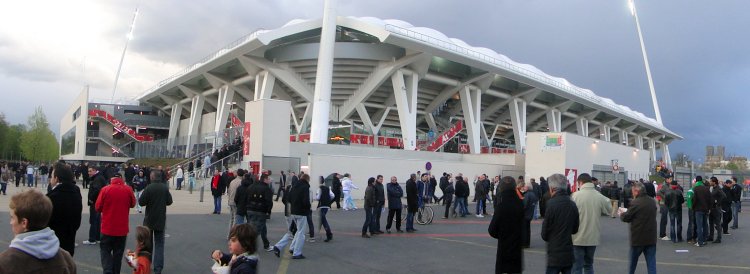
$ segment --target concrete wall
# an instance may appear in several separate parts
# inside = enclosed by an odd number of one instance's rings
[[[579,173],[591,173],[594,165],[603,165],[610,166],[612,160],[617,159],[620,167],[631,172],[647,174],[649,169],[649,152],[644,150],[637,150],[636,148],[619,144],[581,136],[570,133],[553,133],[562,135],[564,145],[559,149],[544,149],[543,136],[551,133],[531,132],[527,135],[526,176],[536,178],[542,176],[546,177],[554,173],[564,174],[565,169],[577,169]]]
[[[250,149],[249,154],[244,161],[261,161],[261,168],[265,168],[263,162],[263,156],[289,157],[290,153],[289,128],[291,113],[291,103],[287,101],[267,99],[263,99],[246,103],[246,109],[253,109],[245,113],[245,121],[250,123]]]
[[[462,173],[472,181],[474,176],[484,173],[490,175],[517,176],[522,174],[522,170],[515,166],[517,158],[514,154],[499,155],[501,154],[468,155],[433,152],[396,150],[392,149],[355,146],[312,144],[308,143],[291,143],[291,157],[299,157],[303,166],[309,166],[310,174],[313,181],[317,183],[317,176],[326,176],[334,172],[351,174],[354,182],[360,189],[354,191],[353,196],[359,200],[363,197],[367,179],[382,174],[388,182],[390,176],[396,176],[401,184],[405,183],[411,173],[418,171],[425,172],[425,164],[430,161],[432,165],[432,172],[439,177],[444,171],[455,174]],[[437,194],[441,195],[438,189]]]
[[[61,155],[61,159],[72,160],[77,159],[81,159],[85,156],[86,144],[88,108],[88,89],[84,89],[74,100],[71,104],[69,108],[61,118],[60,123],[60,139],[57,140],[61,145],[62,143],[61,137],[70,130],[74,128],[76,133],[74,154]],[[80,106],[80,116],[74,122],[73,115]]]

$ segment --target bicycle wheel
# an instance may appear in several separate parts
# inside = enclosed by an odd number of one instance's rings
[[[415,218],[417,223],[421,225],[423,225],[427,224],[427,222],[424,206],[423,208],[419,208],[417,213],[416,214]]]
[[[426,207],[424,211],[425,211],[424,214],[423,213],[426,223],[424,224],[431,224],[434,218],[434,210],[430,207]]]

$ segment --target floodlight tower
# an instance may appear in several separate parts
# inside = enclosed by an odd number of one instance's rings
[[[659,124],[663,124],[661,117],[660,111],[651,74],[650,67],[644,42],[638,16],[635,5],[634,0],[629,0],[628,2],[629,6],[632,16],[634,16],[638,35],[642,52],[646,72],[651,95],[655,113],[656,120]]]
[[[133,16],[129,31],[126,37],[126,41],[125,46],[121,55],[121,57],[116,74],[112,93],[111,102],[109,103],[114,103],[114,98],[121,70],[126,52],[129,43],[133,38],[133,33],[138,15],[139,11],[138,8],[136,8]]]

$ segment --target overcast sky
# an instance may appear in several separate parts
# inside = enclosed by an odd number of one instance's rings
[[[37,105],[43,106],[54,132],[59,132],[59,119],[87,82],[91,87],[91,98],[107,98],[111,96],[116,71],[135,7],[141,7],[133,39],[129,45],[115,97],[134,97],[170,75],[210,54],[238,38],[259,28],[274,29],[293,19],[313,19],[322,17],[323,0],[273,1],[232,1],[124,0],[106,1],[84,0],[26,0],[6,2],[0,12],[0,109],[11,123],[24,123]],[[372,1],[338,0],[338,15],[373,17],[404,20],[414,25],[432,28],[476,46],[490,48],[518,62],[531,64],[551,75],[565,78],[574,84],[652,117],[654,113],[634,21],[624,0],[507,0],[461,1],[386,0]],[[636,1],[664,125],[685,138],[670,145],[671,154],[686,152],[695,160],[705,158],[705,146],[724,144],[728,153],[750,156],[750,148],[745,140],[750,134],[746,105],[750,95],[746,92],[750,79],[750,15],[750,0],[705,1],[689,0]]]

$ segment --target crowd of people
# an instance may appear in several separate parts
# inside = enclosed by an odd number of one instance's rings
[[[362,238],[371,238],[384,233],[415,233],[414,220],[416,213],[427,204],[444,205],[442,218],[491,217],[488,234],[498,241],[496,273],[519,273],[523,271],[523,249],[531,246],[531,221],[543,218],[540,236],[547,244],[547,273],[593,273],[596,248],[601,244],[601,216],[619,218],[630,226],[630,273],[635,272],[639,255],[644,254],[648,273],[656,273],[656,244],[659,239],[676,243],[685,241],[698,247],[721,243],[723,236],[731,235],[729,229],[737,229],[742,188],[735,177],[722,183],[714,176],[706,182],[698,175],[687,191],[669,175],[663,182],[628,181],[621,188],[616,181],[603,183],[586,173],[580,174],[575,183],[560,174],[534,179],[480,175],[473,178],[473,186],[463,174],[444,173],[437,179],[433,174],[416,172],[402,185],[394,175],[386,184],[382,175],[367,178],[362,205],[365,215],[361,233]],[[167,172],[161,167],[140,167],[129,164],[121,168],[112,165],[100,167],[85,164],[75,165],[59,162],[51,166],[16,163],[3,164],[0,172],[3,185],[11,181],[28,186],[37,181],[48,185],[47,196],[32,187],[11,197],[11,224],[15,236],[8,250],[0,255],[0,270],[20,273],[17,262],[35,262],[32,272],[75,273],[75,235],[80,226],[83,197],[76,181],[82,177],[83,187],[88,188],[89,224],[88,239],[82,244],[99,246],[103,273],[120,273],[122,257],[136,273],[161,273],[164,268],[164,243],[167,207],[173,203],[167,182]],[[332,208],[359,211],[351,192],[359,188],[350,174],[333,174],[329,179],[319,176],[317,187],[312,187],[309,174],[282,171],[272,183],[271,171],[263,170],[256,174],[244,169],[230,170],[218,164],[209,180],[214,203],[214,214],[222,214],[222,201],[226,195],[229,211],[228,254],[216,249],[210,256],[233,273],[256,273],[259,264],[257,252],[261,248],[278,256],[288,246],[293,259],[305,259],[304,244],[319,239],[329,243],[334,237],[327,215]],[[266,223],[271,217],[274,201],[282,201],[286,230],[276,243],[270,242]],[[139,213],[145,208],[144,224],[135,230],[134,251],[126,250],[130,211],[133,207]],[[687,231],[683,236],[683,207],[685,203],[688,211]],[[32,170],[31,176],[16,176],[25,165]],[[385,230],[381,228],[381,214],[387,210]],[[475,205],[471,214],[468,204],[472,192]],[[313,217],[313,205],[317,212],[317,221]],[[436,195],[437,188],[443,192],[441,196]],[[402,230],[402,213],[406,215]],[[44,173],[48,180],[38,179]],[[493,211],[487,212],[488,203]]]

